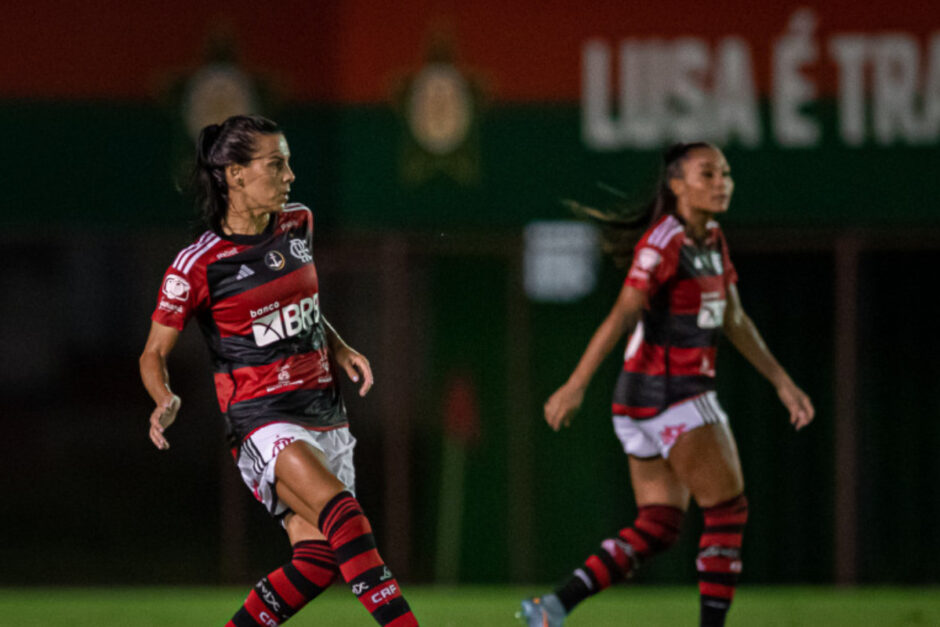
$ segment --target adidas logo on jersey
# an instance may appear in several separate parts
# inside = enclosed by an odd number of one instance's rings
[[[255,274],[256,273],[246,265],[242,264],[236,276],[236,280],[242,280],[246,278]]]

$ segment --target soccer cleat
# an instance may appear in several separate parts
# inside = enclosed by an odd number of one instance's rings
[[[522,601],[520,611],[516,613],[516,617],[525,621],[528,627],[562,627],[566,613],[558,597],[554,594],[549,594],[542,597],[533,597]]]

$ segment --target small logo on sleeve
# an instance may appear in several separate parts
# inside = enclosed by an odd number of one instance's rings
[[[186,279],[178,275],[170,274],[165,279],[162,289],[162,293],[168,298],[173,300],[184,301],[188,299],[190,292],[190,285]]]
[[[662,260],[662,257],[658,251],[652,248],[643,248],[637,253],[636,266],[640,269],[649,272],[656,268]]]

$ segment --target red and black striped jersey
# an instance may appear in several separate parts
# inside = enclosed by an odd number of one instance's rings
[[[208,231],[179,253],[165,274],[153,321],[182,330],[191,317],[196,317],[213,359],[216,392],[232,441],[239,441],[253,430],[272,421],[287,421],[322,430],[346,425],[346,411],[331,372],[325,330],[320,316],[317,272],[312,257],[313,214],[307,207],[292,202],[281,212],[273,215],[264,233],[257,235],[225,235]]]
[[[726,241],[717,222],[709,221],[705,240],[699,244],[686,235],[684,224],[673,215],[666,215],[651,226],[636,245],[632,264],[624,283],[647,293],[647,305],[627,344],[623,368],[616,385],[613,402],[613,414],[640,419],[654,417],[670,405],[714,389],[716,350],[723,324],[728,286],[737,281],[737,275],[729,256]]]

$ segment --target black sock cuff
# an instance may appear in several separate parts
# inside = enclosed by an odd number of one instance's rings
[[[577,575],[573,575],[565,584],[555,590],[555,594],[558,598],[565,610],[566,614],[570,613],[575,606],[590,595],[591,591]]]

